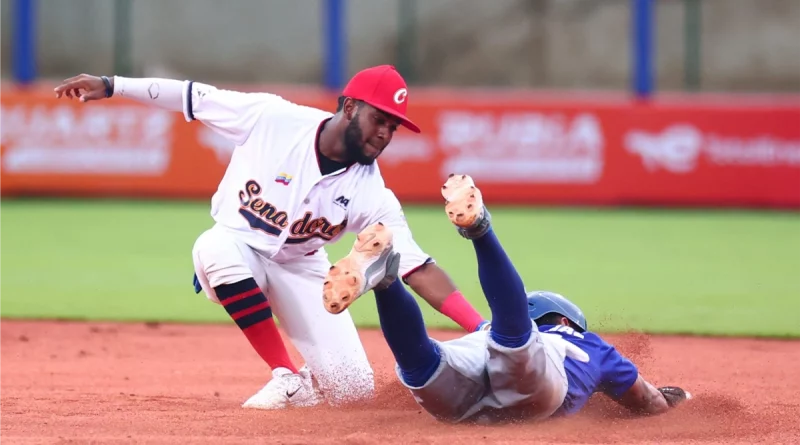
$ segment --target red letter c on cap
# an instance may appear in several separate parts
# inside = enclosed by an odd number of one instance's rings
[[[396,104],[400,104],[404,102],[406,100],[408,92],[406,88],[401,88],[395,92],[393,99]]]

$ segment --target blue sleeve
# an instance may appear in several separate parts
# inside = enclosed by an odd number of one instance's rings
[[[631,361],[624,357],[612,346],[609,350],[603,365],[603,369],[602,382],[600,386],[601,391],[612,398],[617,399],[625,393],[634,384],[638,377],[638,369]]]

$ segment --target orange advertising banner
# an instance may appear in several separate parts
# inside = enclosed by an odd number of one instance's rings
[[[767,100],[720,96],[639,103],[619,97],[512,92],[421,89],[410,100],[410,116],[423,130],[418,136],[401,128],[378,161],[387,183],[403,202],[440,202],[439,186],[450,172],[472,174],[491,202],[514,204],[550,204],[722,206],[800,208],[800,100]],[[199,122],[186,123],[182,115],[118,99],[87,104],[55,98],[49,90],[22,90],[4,86],[1,97],[2,123],[0,186],[3,196],[36,195],[59,196],[121,196],[191,198],[211,198],[224,171],[234,147]],[[296,88],[266,89],[298,103],[333,111],[336,95]]]

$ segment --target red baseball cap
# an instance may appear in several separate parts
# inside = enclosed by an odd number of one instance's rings
[[[406,82],[393,65],[380,65],[362,70],[352,77],[342,92],[344,96],[363,101],[377,109],[396,117],[401,120],[401,124],[415,133],[420,133],[419,127],[406,117],[406,113],[408,102],[408,90]]]

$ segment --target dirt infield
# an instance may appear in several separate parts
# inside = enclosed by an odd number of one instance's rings
[[[577,417],[542,423],[495,426],[442,425],[419,409],[409,394],[396,383],[391,372],[392,358],[379,332],[363,330],[361,334],[378,377],[379,397],[361,406],[334,409],[327,407],[270,412],[243,410],[238,406],[268,380],[268,372],[235,326],[195,326],[144,324],[93,324],[58,322],[23,322],[3,320],[0,326],[2,379],[0,439],[3,444],[182,443],[376,444],[380,442],[409,444],[544,443],[659,443],[725,444],[746,443],[800,443],[800,342],[766,340],[653,337],[636,334],[607,337],[640,365],[641,371],[656,384],[679,384],[694,392],[696,399],[667,415],[643,419],[630,418],[603,397],[598,397]],[[433,332],[433,337],[445,339],[458,334],[453,332]]]

